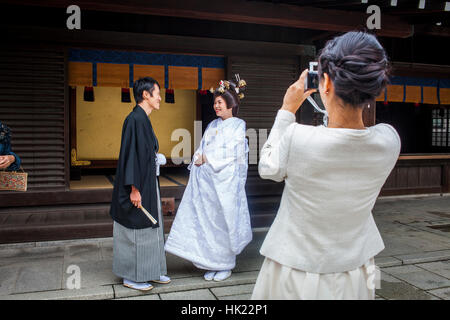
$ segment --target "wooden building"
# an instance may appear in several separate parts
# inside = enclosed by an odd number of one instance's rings
[[[134,106],[131,87],[134,80],[145,75],[154,76],[161,85],[163,99],[173,89],[175,103],[162,103],[161,109],[150,116],[161,146],[159,150],[169,158],[169,163],[161,171],[160,181],[166,219],[165,230],[169,230],[187,180],[186,165],[180,162],[190,156],[171,152],[180,141],[174,130],[182,127],[192,138],[188,143],[192,151],[201,129],[195,128],[195,120],[204,127],[212,120],[211,97],[207,90],[225,77],[229,79],[237,72],[249,85],[238,115],[246,121],[253,144],[246,188],[253,227],[270,226],[276,212],[284,185],[260,179],[257,172],[258,151],[264,143],[286,89],[314,59],[325,41],[342,32],[364,28],[368,16],[365,5],[355,1],[257,1],[231,0],[226,3],[199,0],[182,3],[178,1],[132,1],[116,3],[109,1],[76,1],[81,10],[81,29],[68,30],[66,8],[74,3],[70,1],[45,0],[41,1],[1,1],[3,39],[0,54],[0,119],[13,130],[12,148],[23,159],[23,167],[29,174],[28,192],[0,192],[0,243],[112,236],[112,222],[109,216],[109,206],[123,120]],[[449,39],[448,12],[444,11],[444,1],[421,10],[409,5],[391,7],[383,1],[380,5],[383,15],[382,28],[376,32],[393,62],[393,78],[387,89],[363,114],[367,127],[382,121],[394,124],[402,139],[402,153],[394,170],[382,190],[382,195],[450,192],[450,65],[441,44]],[[298,122],[318,125],[319,117],[307,102],[297,114]]]

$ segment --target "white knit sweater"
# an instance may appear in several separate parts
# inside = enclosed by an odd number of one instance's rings
[[[401,144],[399,136],[393,127],[387,124],[379,124],[362,130],[308,126],[295,123],[295,114],[280,109],[268,139],[261,151],[259,166],[259,173],[262,178],[286,182],[277,215],[260,250],[261,254],[283,265],[308,272],[321,273],[331,273],[348,271],[359,267],[384,249],[384,244],[375,223],[371,212],[380,190],[398,159]]]

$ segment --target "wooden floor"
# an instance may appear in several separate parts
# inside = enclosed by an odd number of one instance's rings
[[[71,180],[70,183],[70,190],[96,189],[113,188],[113,184],[112,183],[108,178],[107,176],[103,175],[91,175],[89,176],[83,176],[82,175],[81,180]]]

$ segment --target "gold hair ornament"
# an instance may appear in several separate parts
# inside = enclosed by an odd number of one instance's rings
[[[239,74],[235,74],[236,82],[237,86],[233,83],[232,85],[231,82],[227,80],[222,80],[219,82],[219,86],[216,90],[222,94],[226,91],[224,90],[231,90],[234,86],[234,90],[238,96],[241,101],[245,96],[242,92],[243,91],[244,91],[247,85],[245,80],[241,79],[240,78]],[[215,91],[213,87],[211,87],[209,91],[212,93]]]

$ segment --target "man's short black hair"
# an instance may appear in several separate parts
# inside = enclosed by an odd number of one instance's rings
[[[155,83],[160,89],[160,86],[158,82],[154,79],[150,77],[145,77],[143,78],[139,78],[138,80],[134,81],[133,88],[133,93],[136,104],[138,104],[143,101],[143,93],[144,91],[148,91],[153,98],[153,94]]]

